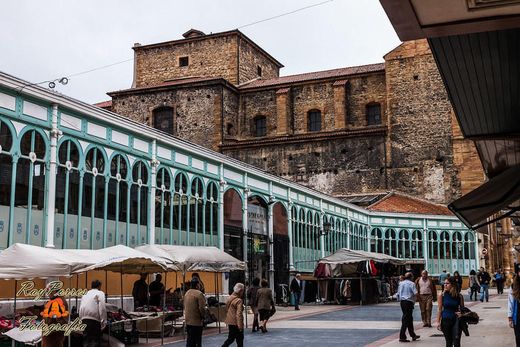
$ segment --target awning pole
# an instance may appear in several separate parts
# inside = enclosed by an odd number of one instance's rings
[[[14,297],[13,314],[13,330],[15,326],[16,313],[17,295],[17,280],[15,280],[14,283]],[[16,342],[13,338],[12,340],[12,347],[15,347],[16,343]]]
[[[120,292],[121,308],[123,311],[123,266],[121,262],[120,269]]]
[[[215,273],[215,285],[216,289],[215,291],[217,294],[217,316],[218,322],[219,334],[221,333],[221,329],[220,314],[220,302],[219,298],[218,281],[218,276],[216,272]]]
[[[165,320],[166,304],[166,292],[167,276],[167,272],[164,272],[165,277],[165,281],[163,293],[163,312],[162,316],[161,339],[161,347],[164,343],[164,326]]]

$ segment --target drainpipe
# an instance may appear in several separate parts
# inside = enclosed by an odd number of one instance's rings
[[[54,231],[55,209],[56,187],[57,163],[57,143],[60,132],[58,128],[58,104],[52,104],[52,128],[50,134],[50,156],[48,190],[46,214],[47,215],[46,232],[46,238],[45,247],[54,248]]]

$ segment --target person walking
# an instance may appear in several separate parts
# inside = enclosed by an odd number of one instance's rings
[[[268,286],[268,281],[262,278],[261,284],[261,288],[257,292],[256,305],[258,308],[261,324],[260,328],[264,334],[267,332],[267,323],[271,315],[271,310],[274,309],[274,303],[272,291]]]
[[[101,345],[102,331],[105,327],[107,322],[107,315],[105,301],[105,295],[101,288],[102,283],[98,280],[94,280],[91,284],[91,290],[81,297],[81,302],[79,312],[79,316],[86,327],[84,333],[86,341],[85,347],[98,347]]]
[[[498,294],[503,294],[504,284],[505,277],[503,272],[501,268],[499,268],[495,273],[493,276],[496,284]]]
[[[510,291],[508,295],[508,314],[509,326],[514,329],[515,339],[517,347],[520,347],[520,316],[519,312],[520,304],[520,270],[515,275]]]
[[[476,301],[480,290],[480,285],[478,281],[477,275],[474,269],[470,271],[469,280],[469,284],[471,292],[470,293],[470,300],[473,300],[473,293],[474,295],[474,301]]]
[[[455,280],[457,292],[460,294],[460,293],[462,289],[463,280],[458,271],[454,271],[453,276],[453,277]]]
[[[417,291],[416,284],[412,282],[413,278],[413,274],[411,272],[407,272],[404,277],[404,280],[399,283],[397,295],[401,308],[403,314],[402,319],[402,323],[401,327],[400,332],[399,342],[411,342],[407,338],[406,334],[406,330],[408,330],[409,334],[413,341],[415,341],[421,337],[419,335],[415,334],[413,324],[413,311],[416,299]]]
[[[485,269],[484,267],[481,267],[478,275],[478,280],[480,284],[481,290],[481,292],[480,301],[483,302],[485,297],[487,303],[489,300],[489,285],[491,278],[489,274]]]
[[[228,326],[228,337],[222,346],[223,347],[228,347],[236,340],[237,347],[243,347],[244,333],[243,310],[243,302],[242,298],[244,291],[244,285],[241,283],[237,283],[234,287],[232,295],[228,299],[226,303],[227,314],[226,317],[225,322]]]
[[[439,294],[438,301],[437,329],[443,332],[446,344],[446,347],[460,347],[461,331],[459,328],[458,319],[461,314],[460,310],[464,305],[463,297],[457,292],[455,279],[453,277],[445,279],[444,288],[443,292]]]
[[[421,277],[418,278],[415,283],[417,288],[418,298],[423,323],[423,327],[432,327],[431,323],[431,319],[433,303],[437,298],[437,291],[432,279],[429,277],[427,269],[421,272]]]
[[[132,293],[132,295],[134,299],[134,309],[144,306],[148,304],[148,285],[146,281],[147,279],[147,273],[141,273],[140,275],[140,279],[134,282]]]
[[[184,314],[187,334],[186,347],[202,347],[203,320],[206,312],[206,303],[204,295],[199,289],[199,278],[193,277],[190,283],[190,289],[185,293],[184,300]]]
[[[290,286],[290,290],[294,297],[295,305],[295,310],[300,310],[299,306],[301,295],[302,290],[301,279],[301,274],[297,273],[293,279],[292,280]]]
[[[247,296],[248,303],[250,304],[253,313],[253,317],[252,332],[256,332],[256,331],[260,330],[259,322],[259,318],[258,307],[256,306],[257,296],[257,292],[259,288],[260,282],[260,278],[256,277],[257,278],[254,278],[252,282],[252,286],[248,289]]]

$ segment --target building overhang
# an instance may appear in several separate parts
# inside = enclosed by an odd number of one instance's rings
[[[481,161],[489,181],[480,187],[450,204],[450,208],[469,228],[479,228],[486,219],[499,213],[499,218],[513,213],[520,200],[520,189],[514,189],[520,182],[520,172],[517,168],[520,163],[520,79],[520,0],[380,0],[401,41],[427,38],[464,137],[474,141]],[[485,200],[479,202],[475,196]]]

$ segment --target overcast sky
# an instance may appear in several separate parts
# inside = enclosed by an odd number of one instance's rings
[[[1,0],[0,5],[0,20],[2,31],[0,38],[0,70],[35,83],[70,75],[133,58],[132,46],[136,42],[147,44],[182,38],[182,34],[193,27],[207,33],[224,31],[325,1],[321,0],[192,0],[188,1],[168,0],[93,0],[83,1],[61,0]],[[384,55],[400,43],[378,0],[334,0],[318,6],[240,29],[245,34],[286,66],[281,71],[281,75],[287,75],[350,66],[382,62]],[[127,62],[70,78],[69,85],[55,87],[59,92],[90,103],[108,100],[107,92],[130,87],[132,81],[133,61]]]

